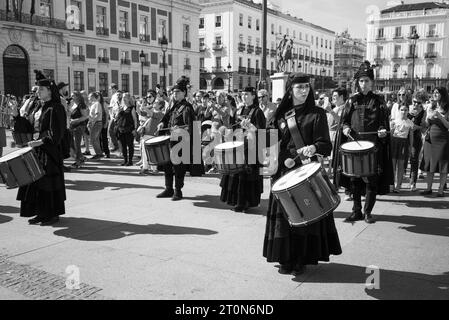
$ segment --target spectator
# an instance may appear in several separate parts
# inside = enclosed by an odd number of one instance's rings
[[[90,108],[89,117],[89,121],[88,126],[90,130],[90,134],[91,142],[95,151],[95,155],[90,159],[94,160],[102,158],[103,154],[100,141],[101,132],[103,127],[103,104],[104,104],[102,96],[98,92],[94,92],[89,95]]]
[[[89,117],[89,113],[88,108],[84,102],[84,99],[78,91],[74,91],[72,94],[72,102],[70,110],[70,128],[72,132],[73,138],[73,147],[75,155],[75,161],[72,165],[73,168],[78,168],[83,164],[84,160],[81,149],[81,142],[84,132],[85,134],[87,124]]]
[[[118,137],[121,143],[124,161],[121,165],[124,166],[133,166],[134,146],[134,138],[136,134],[136,130],[138,127],[138,123],[137,114],[133,102],[132,98],[128,92],[123,95],[121,107],[117,117]]]

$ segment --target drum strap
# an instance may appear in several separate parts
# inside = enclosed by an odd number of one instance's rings
[[[303,148],[305,145],[304,141],[298,127],[296,120],[296,110],[295,109],[288,111],[285,115],[285,119],[286,119],[289,130],[297,150]],[[307,159],[303,154],[299,154],[301,155],[299,156],[302,161]]]

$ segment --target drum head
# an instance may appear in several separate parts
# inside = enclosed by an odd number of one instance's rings
[[[374,147],[375,146],[373,142],[367,141],[350,141],[352,142],[348,142],[341,145],[341,149],[345,151],[352,152],[361,151],[365,151],[370,149]]]
[[[289,172],[285,175],[276,181],[271,190],[274,192],[284,191],[282,190],[288,189],[309,178],[315,173],[321,169],[321,164],[314,162],[302,166],[294,170]]]
[[[207,121],[203,121],[201,125],[202,126],[209,125],[207,126],[212,126],[213,122],[210,120],[205,120]]]
[[[0,162],[5,162],[15,158],[31,151],[34,148],[28,147],[26,147],[12,152],[0,158]]]
[[[215,148],[215,149],[220,150],[224,150],[238,148],[243,146],[244,144],[244,142],[240,141],[233,141],[229,142],[223,143],[217,145]]]
[[[158,143],[162,142],[169,141],[171,136],[159,136],[157,137],[151,138],[145,141],[145,145],[157,144]]]

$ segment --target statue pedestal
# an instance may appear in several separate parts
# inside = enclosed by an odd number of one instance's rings
[[[281,73],[276,73],[272,76],[270,76],[272,83],[272,102],[275,103],[278,98],[283,98],[285,94],[286,84],[287,84],[287,80],[290,74],[290,72],[279,72]]]

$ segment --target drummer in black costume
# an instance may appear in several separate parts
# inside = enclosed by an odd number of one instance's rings
[[[236,212],[246,212],[251,207],[257,207],[260,203],[261,194],[263,193],[263,178],[259,173],[260,166],[257,164],[250,164],[247,171],[227,175],[223,175],[220,184],[222,189],[221,192],[220,200],[235,207],[232,209]],[[247,131],[252,131],[257,137],[257,129],[265,129],[266,121],[263,111],[259,107],[256,88],[252,87],[246,87],[243,91],[243,97],[245,106],[236,114],[239,124],[234,126],[236,130],[240,128]]]
[[[300,159],[295,160],[294,168],[287,168],[283,162],[287,159],[296,157],[298,152],[313,161],[317,161],[316,154],[329,157],[332,148],[326,114],[324,109],[315,106],[314,95],[309,76],[301,73],[296,73],[291,75],[288,81],[286,93],[274,116],[273,128],[278,130],[280,143],[279,150],[279,163],[278,170],[272,178],[274,182],[292,169],[299,168],[302,164]],[[296,275],[303,273],[306,265],[311,264],[317,265],[319,261],[328,261],[331,254],[338,255],[342,252],[332,213],[320,220],[307,226],[297,227],[291,227],[279,204],[275,199],[272,192],[270,193],[263,252],[268,262],[277,262],[281,264],[279,272],[283,274],[288,274],[292,273]],[[292,117],[296,120],[296,126],[302,137],[304,147],[296,149],[297,141],[292,136],[286,120]]]
[[[158,131],[164,128],[172,128],[181,127],[189,132],[190,136],[190,144],[192,145],[193,122],[195,119],[193,107],[185,98],[187,93],[187,87],[188,81],[181,78],[173,88],[173,105],[165,114],[158,126]],[[159,198],[168,198],[172,197],[173,202],[174,201],[182,200],[183,196],[181,189],[183,188],[186,171],[190,170],[192,176],[192,168],[197,167],[190,162],[190,164],[180,163],[182,164],[175,165],[171,163],[164,165],[162,169],[165,173],[165,190],[156,197]],[[170,142],[172,146],[179,142]],[[175,180],[175,189],[173,189],[173,180]],[[192,161],[192,152],[190,161]]]
[[[369,141],[375,144],[377,149],[377,168],[378,174],[372,176],[360,178],[351,178],[351,184],[353,192],[353,204],[352,214],[344,221],[351,222],[365,219],[365,223],[374,223],[375,221],[371,214],[376,201],[376,194],[385,194],[389,192],[389,187],[393,182],[393,178],[391,160],[389,154],[389,140],[387,137],[389,129],[388,111],[385,105],[382,97],[372,92],[372,88],[374,77],[374,71],[367,60],[360,67],[355,76],[357,92],[350,100],[350,109],[345,115],[343,121],[343,134],[348,137],[358,140],[362,140]],[[364,216],[362,213],[361,196],[366,183],[366,199],[364,207]],[[369,131],[372,134],[362,134]]]

